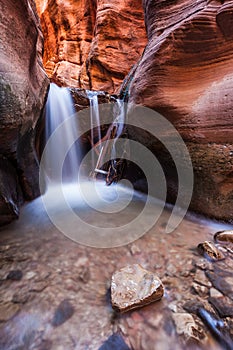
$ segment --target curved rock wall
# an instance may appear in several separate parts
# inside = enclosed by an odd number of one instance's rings
[[[1,48],[0,93],[0,131],[1,135],[0,150],[0,224],[8,222],[18,216],[19,206],[23,199],[32,199],[39,194],[38,181],[38,166],[35,158],[33,140],[33,136],[34,128],[42,110],[49,82],[42,65],[42,59],[41,59],[43,43],[42,34],[34,2],[30,0],[19,0],[15,1],[11,0],[6,1],[0,0],[0,29],[1,33],[0,44]]]
[[[120,85],[124,77],[129,71],[132,66],[139,58],[144,48],[147,41],[142,4],[140,0],[129,0],[125,1],[87,0],[36,0],[38,10],[40,15],[42,27],[45,39],[44,64],[46,71],[51,79],[59,85],[77,87],[96,90],[104,90],[110,93],[115,92]]]
[[[209,1],[199,0],[195,2],[189,0],[163,1],[144,0],[145,18],[149,42],[142,58],[134,75],[130,88],[130,105],[137,104],[149,107],[161,113],[173,123],[183,137],[190,151],[194,167],[195,185],[191,208],[214,217],[229,219],[233,218],[232,206],[233,200],[233,72],[233,33],[232,29],[233,19],[233,1]],[[168,176],[170,191],[174,186],[172,177]],[[168,173],[174,174],[171,164]],[[166,162],[165,156],[161,161]],[[169,163],[165,166],[169,169]]]

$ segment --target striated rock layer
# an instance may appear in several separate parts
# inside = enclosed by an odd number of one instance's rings
[[[11,0],[7,1],[0,0],[0,25],[1,37],[0,41],[1,51],[0,60],[1,64],[0,77],[0,132],[1,136],[0,149],[0,224],[9,222],[14,218],[18,217],[19,211],[19,206],[23,199],[32,199],[39,194],[38,181],[38,165],[35,159],[33,135],[34,135],[34,129],[43,107],[48,85],[48,79],[43,69],[41,56],[42,52],[42,35],[34,2],[30,0],[15,1]]]
[[[84,89],[103,90],[113,93],[120,85],[124,77],[129,71],[132,66],[139,58],[147,41],[144,20],[143,10],[141,0],[116,1],[96,0],[91,1],[85,0],[36,0],[38,10],[45,39],[44,64],[46,71],[51,79],[59,85],[86,88]]]
[[[161,1],[144,0],[145,18],[149,42],[142,58],[136,70],[132,76],[133,80],[130,86],[130,104],[144,105],[158,111],[174,124],[184,139],[190,152],[194,167],[195,183],[191,209],[219,218],[232,219],[233,185],[233,76],[232,68],[233,60],[233,38],[232,25],[233,1],[209,1],[199,0],[194,2],[189,0],[167,1]],[[171,174],[174,174],[174,168],[171,161],[167,160],[167,155],[160,153],[160,160],[166,167],[169,185],[170,197],[177,187]],[[151,143],[149,136],[145,143]]]

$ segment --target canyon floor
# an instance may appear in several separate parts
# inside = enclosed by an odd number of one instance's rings
[[[228,246],[219,247],[226,259],[211,263],[197,252],[197,245],[205,240],[212,241],[214,233],[222,229],[230,229],[229,225],[219,223],[189,214],[176,230],[169,234],[164,232],[170,213],[166,210],[152,229],[137,241],[122,247],[109,249],[99,249],[82,246],[68,239],[53,226],[44,210],[41,198],[23,206],[20,220],[0,229],[0,349],[5,350],[36,349],[41,350],[102,349],[132,349],[136,350],[171,349],[232,349],[233,325],[233,250]],[[110,299],[110,286],[112,273],[120,268],[136,262],[159,276],[165,286],[165,293],[162,300],[136,310],[120,315],[112,310]]]

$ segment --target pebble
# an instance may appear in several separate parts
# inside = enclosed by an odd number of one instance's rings
[[[26,279],[28,280],[33,278],[37,275],[36,272],[32,271],[30,271],[26,273],[25,278]]]
[[[13,281],[18,281],[22,279],[23,275],[22,271],[20,270],[13,270],[9,272],[6,278]]]
[[[200,296],[205,296],[207,295],[209,290],[208,289],[208,288],[204,286],[194,282],[192,285],[193,290]]]
[[[212,285],[211,283],[207,278],[204,272],[205,271],[199,270],[197,270],[195,275],[194,277],[194,281],[197,283],[206,287],[211,287]]]
[[[129,311],[129,310],[141,307],[150,303],[161,299],[164,293],[164,288],[162,283],[160,279],[153,273],[144,269],[141,265],[137,264],[129,265],[115,272],[112,277],[111,286],[111,297],[112,307],[118,311],[123,312]]]
[[[199,253],[209,260],[212,261],[217,261],[222,260],[225,258],[222,252],[220,252],[217,248],[212,242],[206,241],[204,242],[199,244],[197,248]]]
[[[221,292],[214,288],[210,288],[210,297],[214,297],[212,298],[218,297],[222,297],[223,295]]]
[[[230,231],[220,231],[216,233],[215,232],[214,239],[215,241],[219,243],[233,243],[233,230],[228,230]]]

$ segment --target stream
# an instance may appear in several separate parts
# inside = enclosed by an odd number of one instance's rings
[[[213,235],[219,230],[230,230],[233,226],[189,213],[172,232],[167,232],[167,225],[171,216],[172,207],[167,205],[164,209],[161,201],[136,191],[125,180],[108,187],[103,180],[91,181],[87,175],[77,181],[77,168],[73,167],[74,159],[80,159],[80,154],[75,152],[79,146],[72,141],[72,150],[66,153],[67,145],[60,152],[61,141],[52,144],[45,162],[46,190],[42,196],[23,206],[19,220],[0,229],[0,350],[74,350],[106,350],[131,350],[230,349],[233,329],[233,252],[230,246],[219,246],[226,259],[215,262],[208,261],[196,251],[198,244],[205,241],[213,241]],[[130,264],[140,264],[145,268],[156,273],[163,283],[165,290],[164,297],[159,301],[121,315],[111,308],[110,292],[111,276],[116,270]],[[65,171],[57,171],[61,162],[58,158],[65,156]],[[96,95],[89,93],[92,106],[96,105]],[[68,138],[75,139],[68,129],[68,134],[62,134],[64,140]],[[56,116],[61,110],[59,98],[56,103]],[[216,307],[216,299],[221,299],[224,306]],[[214,333],[209,323],[219,332],[218,338]],[[205,312],[212,316],[205,322]],[[92,119],[99,118],[98,114],[92,114]],[[123,124],[124,117],[120,115],[119,120]],[[98,142],[102,133],[98,129]],[[54,131],[50,130],[48,138]]]

